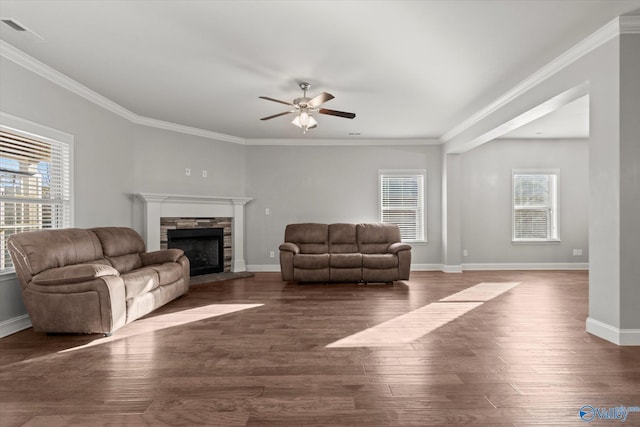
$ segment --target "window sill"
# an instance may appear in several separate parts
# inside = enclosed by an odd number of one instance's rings
[[[549,240],[512,240],[512,244],[516,245],[525,244],[560,244],[562,241],[559,239],[553,239]]]
[[[2,271],[0,271],[0,282],[4,282],[13,280],[17,279],[17,277],[14,269],[13,268]]]
[[[405,244],[411,245],[422,246],[427,244],[429,242],[426,240],[418,240],[414,241],[402,241],[402,243],[407,243]]]

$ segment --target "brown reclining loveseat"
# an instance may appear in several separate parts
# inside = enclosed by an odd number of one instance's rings
[[[288,224],[285,230],[285,243],[280,245],[280,260],[282,279],[286,281],[301,282],[379,282],[388,283],[398,280],[409,280],[411,257],[411,247],[401,242],[399,229],[396,225],[376,223],[366,224],[332,224],[304,223],[302,224]]]

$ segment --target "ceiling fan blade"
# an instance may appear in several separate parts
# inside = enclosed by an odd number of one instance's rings
[[[267,120],[282,116],[295,112],[295,110],[290,110],[292,111],[288,111],[265,117],[264,117],[259,120]]]
[[[308,106],[313,108],[318,106],[334,98],[334,96],[328,93],[324,92],[323,92],[310,100],[307,104]]]
[[[356,114],[354,113],[345,112],[333,110],[325,109],[320,109],[318,112],[322,114],[332,115],[335,116],[352,119],[356,117]]]
[[[272,98],[263,96],[259,96],[259,98],[276,102],[287,105],[293,106],[294,104],[291,103],[286,101],[282,101],[277,99]]]

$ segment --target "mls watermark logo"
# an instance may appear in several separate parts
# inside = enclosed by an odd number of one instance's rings
[[[615,407],[606,407],[600,408],[589,405],[583,405],[579,411],[579,415],[582,421],[589,422],[593,421],[594,419],[605,420],[616,420],[624,423],[631,412],[640,412],[640,407],[636,406],[632,407],[619,406]]]

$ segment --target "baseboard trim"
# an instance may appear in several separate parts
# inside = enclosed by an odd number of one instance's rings
[[[594,319],[589,317],[586,321],[586,331],[591,334],[620,346],[640,346],[640,329],[620,329],[603,322]]]
[[[462,264],[462,270],[589,270],[589,263],[470,263],[468,264]]]
[[[440,271],[447,273],[462,273],[463,271],[463,266],[461,265],[441,265]]]
[[[28,328],[32,326],[30,319],[27,313],[22,315],[0,322],[0,338],[8,336],[20,331]]]
[[[440,264],[411,264],[410,270],[413,271],[442,271],[443,266]]]
[[[247,265],[246,267],[247,271],[252,272],[280,272],[280,265],[278,264],[270,264],[266,265]]]

